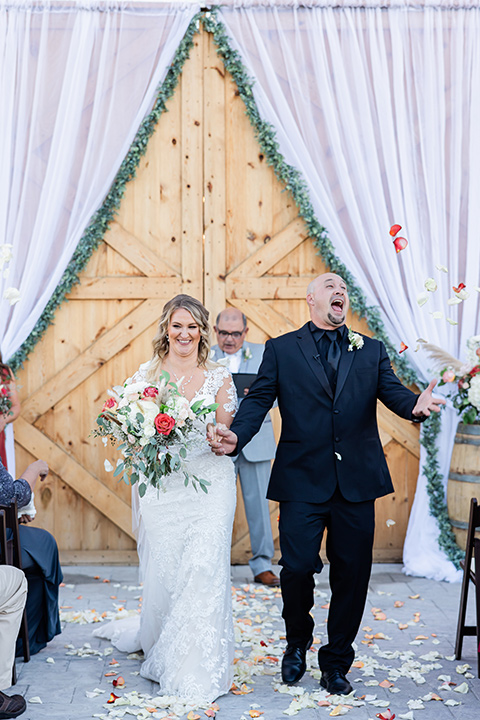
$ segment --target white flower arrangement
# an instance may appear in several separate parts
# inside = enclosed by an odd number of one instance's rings
[[[359,350],[363,349],[364,343],[364,338],[360,334],[356,333],[349,327],[348,334],[348,338],[349,342],[348,351]]]

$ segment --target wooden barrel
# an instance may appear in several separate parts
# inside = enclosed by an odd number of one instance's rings
[[[459,423],[456,434],[454,448],[452,454],[447,492],[447,504],[451,524],[459,546],[464,550],[466,543],[466,533],[470,510],[470,503],[472,496],[480,500],[480,424],[469,424]]]

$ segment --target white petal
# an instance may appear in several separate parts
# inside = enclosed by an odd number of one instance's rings
[[[4,299],[8,301],[11,306],[18,302],[21,298],[19,290],[13,287],[5,289],[3,296]]]
[[[114,469],[112,465],[108,459],[105,459],[104,463],[104,467],[107,472],[111,472]]]
[[[448,305],[454,305],[458,304],[462,302],[462,299],[459,297],[452,297],[454,298],[449,298],[447,302]]]
[[[455,320],[451,318],[447,317],[446,319],[449,324],[454,326],[457,325],[458,325],[458,321]]]
[[[443,313],[440,311],[436,311],[431,313],[434,320],[435,319],[442,319],[443,317]]]
[[[396,524],[396,522],[392,519],[387,519],[386,522],[387,527],[390,527]]]
[[[442,272],[447,273],[448,273],[448,270],[444,265],[440,264],[436,264],[435,268]]]
[[[417,297],[417,302],[420,307],[422,307],[428,300],[428,294],[426,293],[420,293]]]

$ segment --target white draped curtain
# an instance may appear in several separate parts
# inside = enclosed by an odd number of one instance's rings
[[[11,307],[3,300],[0,316],[1,351],[4,359],[8,359],[28,337],[53,293],[91,217],[102,203],[143,119],[153,106],[158,88],[192,18],[199,9],[199,4],[148,2],[139,4],[117,1],[83,0],[77,4],[30,0],[0,0],[0,94],[2,106],[0,120],[0,241],[13,244],[13,257],[8,278],[0,277],[0,299],[6,287],[14,286],[20,290],[21,300]],[[12,436],[7,439],[11,451]],[[9,453],[10,467],[14,457]]]
[[[281,153],[305,178],[318,220],[326,226],[339,258],[356,278],[370,305],[378,305],[389,337],[400,347],[401,340],[409,346],[408,359],[422,381],[430,380],[429,360],[422,352],[414,352],[419,336],[459,357],[464,357],[466,339],[478,330],[479,294],[480,243],[478,237],[480,222],[480,134],[477,127],[480,114],[480,12],[477,2],[388,2],[308,2],[308,7],[292,2],[256,2],[233,2],[219,12],[232,43],[254,81],[254,95],[261,116],[275,127]],[[458,580],[458,573],[438,546],[438,526],[429,512],[425,477],[420,474],[404,550],[405,572],[441,579]],[[458,418],[451,408],[443,416],[439,450],[440,469],[446,486],[453,439]],[[388,230],[393,223],[401,224],[409,247],[397,255]],[[437,278],[438,290],[421,309],[416,299],[428,277]],[[462,305],[447,306],[447,300],[461,281],[472,294]],[[437,264],[448,268],[448,276],[436,268]],[[443,313],[442,318],[434,319],[435,310]],[[422,447],[420,466],[426,461]],[[458,325],[448,324],[447,316]]]

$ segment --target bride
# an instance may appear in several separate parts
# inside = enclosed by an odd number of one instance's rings
[[[134,485],[133,511],[136,528],[141,579],[145,582],[139,629],[132,633],[127,621],[115,621],[95,631],[96,636],[107,637],[122,651],[144,650],[145,658],[140,670],[142,676],[159,683],[162,694],[175,695],[190,701],[210,703],[219,696],[228,692],[232,683],[234,646],[230,577],[230,545],[236,498],[234,466],[230,458],[214,456],[206,440],[206,424],[197,420],[198,425],[187,460],[192,473],[210,482],[207,495],[190,484],[185,488],[183,472],[176,472],[165,477],[166,492],[159,492],[150,485],[141,499]],[[131,381],[158,381],[160,371],[167,371],[182,393],[190,402],[203,398],[207,404],[217,402],[216,421],[229,427],[237,407],[236,393],[230,373],[225,368],[210,361],[208,312],[199,301],[187,295],[178,295],[164,305],[157,334],[153,341],[153,358],[141,366]]]

